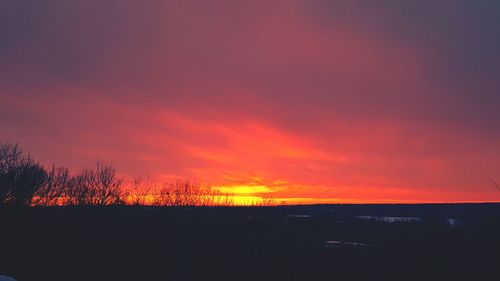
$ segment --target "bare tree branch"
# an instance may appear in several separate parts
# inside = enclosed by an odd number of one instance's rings
[[[494,180],[492,178],[488,178],[496,187],[500,192],[500,187],[498,183]]]
[[[45,182],[47,175],[42,165],[34,161],[29,154],[24,153],[17,144],[4,144],[0,143],[0,204],[17,205],[30,205],[35,193]]]

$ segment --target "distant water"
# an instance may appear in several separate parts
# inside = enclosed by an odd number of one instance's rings
[[[326,243],[325,247],[334,247],[332,248],[339,247],[374,247],[379,245],[371,244],[356,242],[351,242],[332,240],[328,240],[324,242]]]
[[[446,220],[446,224],[451,228],[456,228],[460,226],[462,221],[460,219],[452,218],[447,218]]]
[[[311,216],[312,215],[300,214],[294,214],[292,215],[288,215],[289,218],[310,218]]]
[[[409,217],[389,216],[355,216],[356,219],[368,220],[372,220],[377,221],[389,223],[401,222],[414,223],[421,222],[423,218],[415,217]]]
[[[8,276],[2,275],[0,275],[0,281],[15,281],[17,280],[13,278]]]

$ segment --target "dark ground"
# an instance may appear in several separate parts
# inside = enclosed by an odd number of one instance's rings
[[[449,205],[327,205],[305,206],[218,208],[106,207],[0,208],[0,274],[9,275],[20,281],[27,280],[346,280],[350,279],[379,280],[500,280],[500,204],[453,204]],[[370,216],[413,217],[422,219],[408,222],[389,222],[356,218],[356,216]]]

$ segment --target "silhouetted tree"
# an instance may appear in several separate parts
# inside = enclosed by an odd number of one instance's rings
[[[32,204],[38,206],[49,206],[62,205],[66,203],[65,196],[67,189],[71,182],[71,177],[68,168],[64,167],[55,167],[54,164],[48,172],[45,180],[41,187],[38,189],[33,198]]]
[[[122,179],[117,177],[115,168],[109,164],[103,164],[98,162],[95,170],[91,169],[86,169],[72,178],[69,184],[65,195],[67,196],[67,204],[72,205],[107,205],[122,204],[124,201],[123,194],[121,188],[123,181]]]
[[[145,178],[141,177],[135,177],[129,189],[124,192],[124,197],[127,203],[134,205],[160,205],[159,198],[154,197],[155,190],[158,190],[158,185],[154,182],[148,177]]]
[[[27,154],[23,153],[17,144],[0,144],[0,204],[45,206],[64,205],[111,205],[122,204],[172,206],[227,206],[234,205],[234,195],[229,193],[223,193],[209,185],[190,181],[176,181],[160,185],[148,179],[136,178],[130,187],[126,189],[123,186],[123,179],[117,177],[115,168],[110,164],[97,163],[96,169],[85,169],[78,174],[71,176],[68,168],[52,166],[49,170],[45,170],[43,166],[37,163]],[[266,206],[277,205],[276,199],[272,197],[263,197],[261,202],[253,204]]]
[[[46,173],[44,169],[40,164],[35,162],[28,154],[25,154],[17,144],[0,144],[0,204],[13,205],[30,205],[34,194],[43,184],[46,178]]]
[[[127,203],[135,205],[175,206],[212,206],[221,205],[226,206],[235,205],[232,194],[220,192],[209,185],[188,181],[177,181],[160,184],[153,182],[149,177],[144,180],[140,177],[135,179],[126,193]]]
[[[228,206],[233,204],[232,195],[222,193],[211,186],[210,185],[187,181],[176,181],[171,183],[165,184],[160,191],[160,196],[162,205],[173,206],[205,206],[226,205]]]
[[[277,206],[278,204],[278,200],[274,197],[269,195],[265,195],[261,197],[261,202],[260,202],[256,205],[261,206]]]

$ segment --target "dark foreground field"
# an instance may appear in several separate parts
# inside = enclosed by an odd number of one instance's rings
[[[352,279],[375,280],[449,280],[458,279],[481,280],[500,280],[500,204],[455,204],[451,205],[333,205],[256,208],[208,208],[96,207],[0,209],[0,274],[9,275],[20,281],[25,280],[343,280]]]

